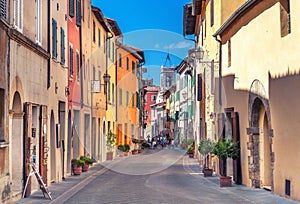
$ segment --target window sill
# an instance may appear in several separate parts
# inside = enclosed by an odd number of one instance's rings
[[[0,144],[0,148],[5,148],[9,146],[9,142],[5,141],[1,141]]]

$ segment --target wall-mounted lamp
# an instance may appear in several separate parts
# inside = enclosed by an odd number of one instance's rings
[[[107,94],[107,86],[110,82],[110,80],[111,76],[109,74],[105,73],[103,76],[104,84],[100,84],[104,86],[104,94]]]
[[[70,91],[69,87],[65,87],[65,96],[69,96],[70,92]]]

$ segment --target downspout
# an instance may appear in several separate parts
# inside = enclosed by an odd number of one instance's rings
[[[218,36],[214,36],[216,41],[218,42],[219,46],[219,85],[218,87],[219,91],[218,89],[219,95],[219,104],[221,107],[222,103],[222,44],[221,40],[218,39]]]
[[[106,44],[106,68],[105,73],[108,74],[108,47]],[[108,100],[108,95],[109,93],[107,91],[107,86],[106,88],[106,112],[108,109],[108,101],[107,98]],[[108,36],[108,32],[109,33],[112,35],[110,36],[111,37],[106,37],[106,41],[112,38],[113,37],[112,33],[109,31],[106,33],[107,35]]]
[[[51,13],[50,15],[51,4],[50,1],[52,0],[48,0],[47,13],[48,11],[47,15],[48,19],[47,24],[47,31],[48,35],[47,44],[47,50],[50,54],[50,36],[51,38],[50,30]],[[47,89],[49,89],[51,85],[50,81],[51,79],[51,71],[50,64],[51,56],[47,61]]]
[[[118,71],[117,73],[118,65],[118,60],[115,60],[114,65],[115,63],[115,85],[114,89],[116,90],[114,90],[115,96],[115,102],[116,106],[114,107],[116,107],[115,118],[115,122],[119,121],[118,120],[118,99],[117,95],[118,96],[117,92],[118,78],[117,80],[118,76]],[[119,46],[115,49],[115,59],[117,59],[118,55],[117,57],[118,52],[116,51],[121,47],[121,43],[120,45],[118,45],[117,40],[116,38],[115,42],[115,46]]]
[[[80,65],[78,66],[82,68],[82,23],[79,27],[79,31],[80,47],[80,57],[79,61],[80,63],[79,62]],[[84,94],[83,79],[83,72],[81,72],[80,81],[81,98],[81,108],[83,108],[84,104]],[[76,54],[75,56],[75,62],[76,60]],[[78,77],[78,72],[77,75]],[[88,71],[90,71],[89,69]]]

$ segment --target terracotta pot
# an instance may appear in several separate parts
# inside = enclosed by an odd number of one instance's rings
[[[124,152],[124,156],[128,156],[128,152]]]
[[[194,158],[194,154],[190,153],[192,154],[188,154],[189,156],[189,158]]]
[[[120,152],[118,153],[119,157],[123,157],[124,156],[124,152]]]
[[[82,166],[77,166],[76,164],[72,164],[73,174],[76,175],[80,175],[82,172]]]
[[[89,167],[89,164],[85,164],[82,168],[82,172],[84,172],[88,171]]]
[[[113,160],[113,152],[107,152],[106,155],[106,160]]]
[[[211,177],[213,173],[213,169],[206,168],[203,170],[204,176],[205,177]]]
[[[142,150],[140,149],[139,148],[138,153],[142,153]]]
[[[232,177],[228,176],[224,177],[226,176],[220,176],[220,187],[231,187],[232,185]]]
[[[137,154],[137,150],[132,150],[132,155],[136,155]]]

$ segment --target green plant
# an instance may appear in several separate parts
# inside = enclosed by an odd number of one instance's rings
[[[194,144],[194,139],[190,139],[190,138],[186,140],[186,144],[189,146]]]
[[[108,147],[108,151],[111,152],[112,152],[114,147],[115,147],[116,139],[117,138],[116,134],[115,134],[110,131],[107,135],[106,140],[106,146]]]
[[[127,144],[124,144],[124,150],[125,152],[129,152],[130,148],[131,147]]]
[[[125,149],[125,145],[120,144],[119,146],[118,144],[118,150],[122,151],[123,152],[127,151]]]
[[[86,163],[84,164],[89,164],[89,165],[93,163],[93,160],[91,158],[83,156],[80,156],[80,160],[84,161]]]
[[[209,139],[204,139],[203,141],[202,139],[198,147],[198,151],[203,155],[205,159],[204,160],[204,168],[207,168],[207,157],[210,152],[212,152],[212,151],[214,147],[214,143]]]
[[[220,169],[220,174],[223,176],[227,176],[227,170],[226,166],[227,158],[230,158],[235,159],[239,157],[239,147],[238,143],[233,143],[233,140],[231,139],[226,139],[224,136],[221,141],[217,142],[214,146],[212,153],[218,157],[222,162],[222,165],[220,166],[224,167]]]
[[[193,154],[194,152],[193,148],[188,148],[186,153],[189,154]]]
[[[84,166],[85,162],[83,161],[84,160],[76,159],[75,158],[71,160],[71,162],[72,164],[76,164],[78,166]]]

